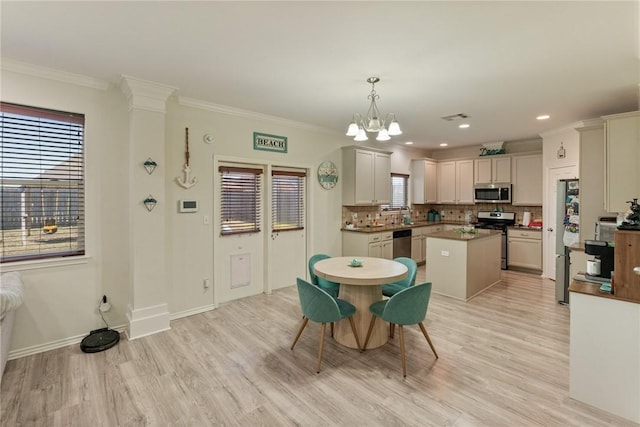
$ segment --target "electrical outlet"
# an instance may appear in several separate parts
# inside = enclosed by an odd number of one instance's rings
[[[99,306],[99,310],[102,312],[106,312],[110,310],[111,308],[111,306],[107,299],[106,295],[103,295],[101,302]]]

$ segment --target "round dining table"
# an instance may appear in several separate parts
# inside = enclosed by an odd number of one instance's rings
[[[387,259],[368,257],[357,257],[361,262],[361,266],[351,266],[352,257],[332,257],[317,262],[314,266],[314,271],[316,275],[332,282],[340,283],[339,298],[349,302],[357,308],[353,317],[361,344],[363,345],[372,316],[368,307],[373,303],[383,299],[381,285],[391,283],[406,277],[408,271],[406,266],[401,263]],[[349,323],[346,318],[335,324],[334,339],[341,344],[351,348],[358,348]],[[375,324],[367,348],[374,348],[384,345],[388,339],[386,323],[378,319]]]

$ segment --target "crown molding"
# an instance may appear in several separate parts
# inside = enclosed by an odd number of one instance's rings
[[[3,58],[0,67],[2,70],[58,81],[105,91],[108,89],[109,85],[108,81],[82,75],[49,68],[35,65],[7,58]]]
[[[126,75],[122,75],[120,87],[124,94],[128,97],[129,103],[129,110],[135,108],[164,113],[166,112],[166,101],[178,88]]]
[[[229,115],[239,117],[265,121],[277,124],[305,130],[329,134],[336,135],[335,131],[325,128],[302,122],[295,121],[283,118],[241,109],[197,99],[193,98],[179,96],[177,102],[181,105]]]

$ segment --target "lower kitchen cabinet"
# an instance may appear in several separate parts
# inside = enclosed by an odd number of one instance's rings
[[[352,231],[342,231],[342,256],[367,257],[365,256],[388,259],[393,259],[393,232],[384,232],[376,233]]]
[[[538,230],[527,230],[510,228],[507,233],[508,241],[508,267],[518,267],[537,270],[542,270],[542,233]]]
[[[412,228],[412,235],[411,256],[414,261],[419,264],[425,262],[426,258],[426,236],[429,227],[421,227],[417,228]]]

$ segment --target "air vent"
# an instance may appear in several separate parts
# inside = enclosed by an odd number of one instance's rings
[[[464,113],[459,113],[457,114],[446,116],[440,118],[447,121],[453,121],[465,119],[470,117],[470,116]]]

